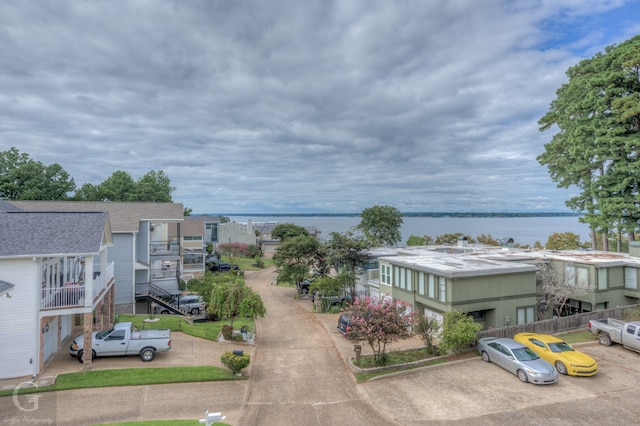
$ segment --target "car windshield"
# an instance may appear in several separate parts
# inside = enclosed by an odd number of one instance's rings
[[[574,350],[571,346],[564,342],[558,342],[556,343],[549,343],[549,347],[552,352],[556,352],[574,351]]]
[[[98,339],[102,339],[114,331],[114,329],[113,327],[106,330],[105,330],[96,334],[96,338]]]
[[[535,360],[539,358],[539,356],[529,348],[523,347],[524,348],[512,349],[512,351],[516,359],[520,361],[530,361]]]

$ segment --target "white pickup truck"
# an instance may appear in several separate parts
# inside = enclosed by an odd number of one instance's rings
[[[168,351],[171,347],[171,332],[169,329],[147,330],[136,330],[131,322],[123,322],[116,324],[108,330],[92,333],[92,359],[105,356],[139,355],[142,361],[148,362],[154,359],[156,352],[161,352]],[[75,338],[69,350],[70,355],[77,358],[81,362],[83,362],[84,335],[81,335]]]
[[[612,318],[599,320],[590,320],[588,324],[588,329],[590,333],[597,335],[599,343],[608,347],[613,343],[617,343],[628,349],[640,352],[640,321],[626,322]]]

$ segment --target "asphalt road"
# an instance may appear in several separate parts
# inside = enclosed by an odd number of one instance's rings
[[[619,346],[604,347],[594,343],[579,345],[579,349],[598,360],[600,371],[596,376],[585,378],[562,376],[557,384],[544,386],[521,383],[516,377],[493,364],[484,363],[480,358],[398,373],[357,385],[345,362],[353,353],[353,344],[335,330],[338,314],[314,314],[309,300],[294,300],[295,289],[272,286],[273,269],[247,273],[246,282],[262,295],[268,310],[267,316],[257,320],[257,345],[245,349],[252,354],[251,365],[244,371],[249,380],[217,383],[195,383],[77,390],[54,393],[42,393],[36,402],[20,396],[17,401],[10,397],[0,398],[0,424],[41,424],[82,425],[130,420],[177,419],[202,418],[205,410],[220,411],[227,416],[225,422],[234,425],[475,425],[499,425],[508,424],[531,425],[640,424],[640,407],[637,396],[640,392],[640,355]],[[197,339],[176,333],[174,348],[168,354],[160,354],[152,363],[141,363],[137,357],[99,358],[94,368],[152,367],[180,365],[220,365],[219,355],[230,348],[225,344]],[[81,365],[66,355],[48,366],[47,373],[78,371]],[[416,346],[420,341],[399,342],[395,347]]]

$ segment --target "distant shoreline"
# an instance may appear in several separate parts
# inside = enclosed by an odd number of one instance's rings
[[[567,212],[547,212],[543,213],[533,212],[506,213],[502,212],[429,212],[405,213],[401,213],[403,217],[454,217],[477,218],[514,217],[577,217],[581,215],[580,213]],[[221,214],[210,214],[213,216],[219,215],[224,216],[261,217],[359,217],[361,213],[225,213]]]

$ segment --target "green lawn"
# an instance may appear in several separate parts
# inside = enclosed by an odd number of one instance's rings
[[[196,366],[194,367],[141,368],[120,369],[89,371],[61,374],[57,376],[56,383],[51,386],[35,388],[24,388],[19,391],[20,394],[37,393],[52,391],[58,391],[74,389],[120,386],[129,386],[176,383],[237,380],[241,380],[244,378],[233,375],[229,370],[211,366]],[[0,397],[13,395],[14,390],[0,391]]]
[[[119,314],[116,322],[124,322],[131,321],[139,329],[169,329],[172,331],[179,331],[192,336],[215,341],[221,331],[224,324],[229,324],[230,320],[216,321],[211,321],[189,324],[183,317],[176,315],[155,315],[159,320],[155,322],[144,322],[145,319],[149,318],[149,315],[137,315]],[[239,317],[233,320],[234,329],[239,329],[246,324],[250,330],[254,330],[254,321],[249,318]]]

